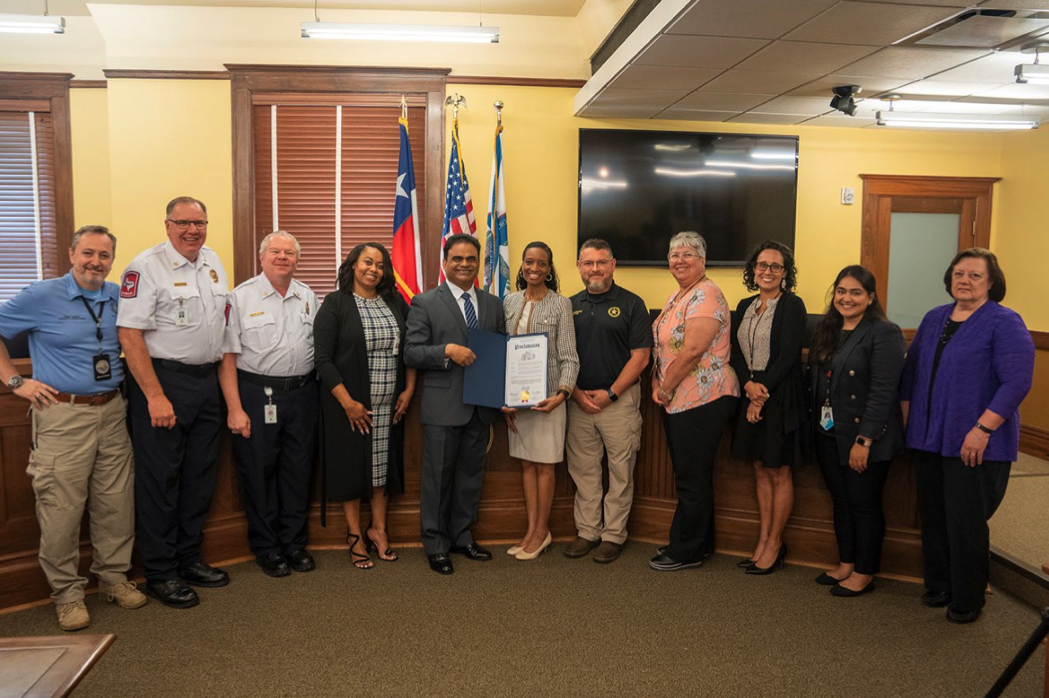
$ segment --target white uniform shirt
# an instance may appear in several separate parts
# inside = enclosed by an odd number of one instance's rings
[[[237,369],[273,377],[299,376],[309,373],[314,367],[314,350],[313,327],[319,305],[316,296],[308,286],[293,279],[285,296],[276,291],[263,273],[241,284],[230,294],[223,352],[237,354]]]
[[[143,252],[133,259],[123,274],[117,323],[119,327],[143,330],[150,357],[197,365],[218,362],[221,358],[225,324],[224,314],[229,287],[226,274],[217,254],[205,245],[200,249],[196,262],[190,262],[176,251],[169,240]]]

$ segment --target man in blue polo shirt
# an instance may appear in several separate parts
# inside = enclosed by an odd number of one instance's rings
[[[0,342],[0,377],[10,390],[30,403],[33,409],[33,441],[28,470],[36,497],[36,512],[41,532],[39,559],[52,590],[61,629],[69,631],[85,628],[91,622],[83,600],[87,580],[78,574],[80,526],[86,501],[89,510],[91,537],[94,556],[90,571],[99,578],[101,593],[124,608],[139,608],[148,601],[127,578],[134,540],[133,456],[126,426],[126,404],[120,389],[124,376],[116,327],[119,286],[105,281],[114,261],[116,238],[103,226],[84,226],[74,234],[69,252],[72,269],[65,276],[32,284],[0,307],[0,334],[8,338],[27,331],[34,377],[23,379]]]

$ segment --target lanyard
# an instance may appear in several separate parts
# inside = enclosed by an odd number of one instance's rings
[[[99,311],[97,317],[86,298],[80,296],[82,302],[96,325],[96,338],[99,344],[99,353],[102,353],[103,332],[101,328],[101,319],[104,312],[104,307],[107,301],[102,301],[99,307]]]

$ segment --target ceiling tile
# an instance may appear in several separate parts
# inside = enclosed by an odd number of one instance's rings
[[[805,41],[833,41],[837,43],[876,45],[889,45],[935,24],[957,13],[959,9],[907,5],[844,1],[839,3],[806,24],[783,37],[788,40]]]
[[[773,94],[724,93],[697,91],[685,97],[674,105],[674,109],[681,108],[686,109],[719,111],[726,110],[733,110],[737,113],[750,109],[771,99],[777,95]]]
[[[847,66],[840,71],[850,75],[891,78],[922,79],[972,60],[985,56],[988,52],[977,50],[953,50],[895,46],[886,48]]]
[[[623,118],[646,119],[651,118],[658,112],[658,108],[636,107],[623,107],[601,106],[588,106],[581,110],[578,116],[589,118]]]
[[[1021,8],[1031,10],[1049,10],[1049,0],[988,0],[980,4],[980,9],[1000,9],[1013,10]]]
[[[808,126],[861,128],[875,124],[875,119],[871,118],[858,117],[851,117],[840,115],[829,115],[819,116],[804,122],[800,125]]]
[[[719,111],[701,110],[681,109],[673,107],[658,114],[657,118],[662,119],[721,122],[738,115],[739,111]]]
[[[1020,102],[1027,100],[1042,100],[1049,99],[1049,85],[1019,84],[1014,83],[989,90],[976,93],[971,96],[978,97],[987,97],[1011,99]]]
[[[684,90],[658,90],[636,89],[606,88],[594,98],[590,105],[605,107],[616,107],[651,108],[654,112],[659,111],[676,102],[688,92]]]
[[[884,78],[870,78],[851,75],[836,75],[824,77],[801,86],[788,92],[789,96],[824,96],[829,100],[833,96],[832,88],[847,85],[859,85],[862,89],[861,95],[865,96],[878,94],[882,92],[895,90],[911,81],[902,79]]]
[[[635,64],[728,69],[768,44],[765,40],[742,38],[729,38],[709,36],[684,36],[663,34],[658,37],[645,51],[633,60]]]
[[[761,114],[749,112],[727,120],[733,123],[774,124],[786,125],[787,124],[794,124],[812,118],[806,115]]]
[[[1033,57],[1022,54],[1018,51],[999,51],[957,67],[945,70],[932,76],[938,81],[985,82],[1007,83],[1014,80],[1014,69],[1017,64],[1033,62]]]
[[[975,2],[968,2],[965,0],[868,0],[869,2],[878,3],[884,3],[912,5],[939,6],[961,8],[971,7],[972,5],[979,4],[979,0],[975,0]],[[1014,0],[1010,0],[1014,5],[1018,4]]]
[[[990,90],[1003,85],[1005,83],[985,83],[942,81],[933,79],[916,81],[895,90],[904,95],[923,95],[957,97],[964,97],[982,91]]]
[[[688,67],[659,66],[637,65],[630,65],[609,83],[609,87],[624,88],[651,89],[680,89],[693,90],[719,74],[721,70]]]
[[[729,3],[717,0],[699,0],[666,30],[670,33],[679,34],[765,38],[778,38],[835,4],[837,0],[738,0]]]
[[[704,85],[701,91],[716,92],[726,92],[760,94],[781,94],[807,82],[811,79],[811,75],[807,74],[735,70],[730,70],[720,75]]]
[[[751,112],[771,114],[797,114],[818,115],[831,111],[830,97],[803,97],[781,96],[751,109]]]
[[[748,70],[811,73],[814,78],[833,72],[878,50],[878,46],[863,46],[800,42],[776,41],[740,63],[736,68]]]

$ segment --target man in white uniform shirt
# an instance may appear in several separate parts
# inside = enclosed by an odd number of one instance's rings
[[[302,573],[314,569],[314,560],[306,550],[310,476],[315,454],[318,419],[318,395],[314,367],[313,325],[319,303],[309,287],[293,278],[302,250],[296,238],[284,231],[274,231],[263,238],[258,255],[262,273],[238,286],[230,295],[227,305],[224,355],[220,369],[220,382],[228,409],[228,421],[246,503],[249,543],[263,572],[272,577],[287,576],[292,568]]]
[[[118,320],[119,335],[133,380],[128,381],[132,439],[136,461],[136,500],[139,545],[150,595],[173,608],[188,608],[200,602],[196,592],[186,584],[215,588],[229,583],[228,574],[201,561],[202,532],[216,483],[221,406],[216,370],[222,355],[228,285],[226,274],[216,252],[204,246],[207,235],[206,206],[192,197],[179,197],[167,204],[165,224],[168,241],[145,250],[132,261],[123,274]]]

